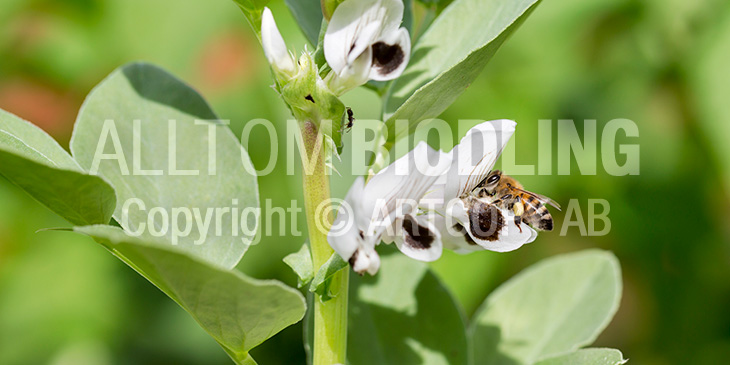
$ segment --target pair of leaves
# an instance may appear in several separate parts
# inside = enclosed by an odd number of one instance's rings
[[[313,265],[311,253],[307,244],[305,244],[295,253],[286,256],[283,260],[297,275],[298,279],[298,287],[302,288],[308,284],[310,292],[318,294],[323,301],[331,299],[329,290],[332,279],[335,274],[344,268],[348,267],[348,263],[341,258],[338,254],[334,253],[329,258],[315,273]]]
[[[259,214],[256,178],[247,155],[229,129],[209,121],[196,123],[195,119],[217,119],[208,105],[194,90],[163,70],[147,64],[131,64],[115,71],[89,95],[79,115],[72,140],[73,158],[45,133],[33,125],[5,112],[0,112],[0,173],[31,194],[34,198],[77,226],[74,230],[93,237],[188,311],[237,363],[255,363],[248,355],[249,350],[285,327],[299,321],[305,313],[305,303],[300,293],[278,282],[254,280],[233,269],[249,246],[251,235],[234,231],[233,209],[254,211],[243,219],[236,217],[250,228],[256,229]],[[145,223],[158,230],[165,222],[160,219],[147,220],[147,215],[153,207],[169,213],[176,208],[199,209],[201,221],[208,220],[208,228],[196,227],[194,217],[190,232],[181,236],[177,245],[172,244],[172,230],[158,239],[147,231],[135,238],[122,230],[108,225],[112,216],[125,228],[135,230]],[[98,161],[98,177],[85,172],[95,164],[95,157],[119,152],[114,158]],[[146,206],[123,210],[124,203],[135,198]],[[161,175],[135,175],[135,164],[137,169],[163,171]],[[199,171],[194,175],[174,175],[171,169]],[[192,224],[184,217],[173,217],[167,223]],[[229,208],[228,216],[216,217],[215,208]],[[195,242],[203,232],[211,232],[200,246]],[[174,151],[170,149],[176,142],[181,146]],[[213,209],[213,215],[207,219],[209,208]]]
[[[348,362],[354,365],[378,363],[421,364],[577,364],[615,365],[624,363],[622,353],[611,349],[578,349],[591,343],[610,321],[620,301],[621,283],[619,266],[614,256],[607,252],[590,250],[545,260],[529,268],[505,283],[491,294],[467,326],[460,308],[449,292],[428,269],[426,265],[396,253],[383,256],[380,273],[374,277],[356,277],[352,279],[349,332]]]

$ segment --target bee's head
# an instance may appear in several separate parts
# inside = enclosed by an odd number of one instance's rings
[[[488,193],[493,194],[500,181],[503,173],[499,170],[493,170],[487,176],[483,182],[483,187]]]

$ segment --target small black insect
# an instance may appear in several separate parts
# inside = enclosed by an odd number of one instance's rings
[[[307,94],[309,95],[305,96],[305,100],[307,100],[313,103],[315,103],[315,101],[311,94]]]
[[[346,111],[347,117],[348,123],[347,121],[346,127],[347,129],[351,129],[353,126],[355,120],[353,111],[352,110],[350,107],[346,107]]]

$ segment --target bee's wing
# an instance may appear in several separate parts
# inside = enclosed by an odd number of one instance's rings
[[[560,205],[557,202],[550,198],[546,196],[535,193],[521,189],[517,188],[513,188],[519,191],[530,195],[534,197],[544,204],[548,204],[554,207],[560,211],[561,209]]]

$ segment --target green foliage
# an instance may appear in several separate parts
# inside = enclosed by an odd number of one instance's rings
[[[257,36],[260,38],[261,28],[261,17],[264,9],[270,0],[233,0],[239,7],[243,11],[244,15],[248,21]]]
[[[255,230],[258,219],[258,199],[256,178],[247,155],[229,129],[211,122],[216,117],[205,101],[192,89],[161,69],[145,64],[131,64],[114,72],[89,95],[79,115],[72,143],[76,161],[40,129],[3,111],[0,144],[1,171],[39,200],[79,226],[74,231],[91,236],[179,304],[220,344],[233,360],[240,364],[255,364],[248,351],[285,328],[301,320],[307,307],[301,294],[279,282],[254,280],[231,268],[236,265],[250,244],[253,234],[238,236],[224,223],[220,233],[230,232],[230,236],[211,235],[198,246],[188,237],[190,230],[178,237],[183,241],[178,245],[172,228],[164,238],[154,238],[149,231],[142,230],[141,237],[134,237],[118,227],[89,224],[109,222],[112,211],[125,230],[134,231],[147,220],[141,212],[133,213],[122,207],[127,199],[141,199],[148,208],[158,207],[171,212],[177,207],[205,209],[234,205],[232,209],[251,208],[257,214],[241,219]],[[116,186],[121,199],[115,210],[114,190],[99,177],[85,174],[79,165],[97,170]],[[113,161],[94,164],[94,159],[110,151],[103,146],[107,136],[117,154]],[[136,168],[165,171],[153,176],[135,174]],[[173,136],[185,142],[184,148],[175,150]],[[198,169],[198,173],[176,173],[172,170]],[[200,159],[209,152],[214,159]],[[128,164],[130,155],[132,162],[131,173]],[[141,121],[136,130],[134,120]],[[180,220],[173,215],[173,224]],[[106,135],[101,131],[108,126]]]
[[[321,296],[323,301],[329,299],[331,294],[329,289],[334,275],[341,270],[349,267],[348,263],[341,258],[337,253],[333,253],[329,259],[322,265],[313,277],[309,290]]]
[[[298,280],[298,287],[301,288],[310,282],[314,276],[312,258],[311,253],[307,244],[305,244],[296,252],[288,255],[282,260],[297,274]]]
[[[441,13],[418,40],[413,48],[410,62],[402,76],[393,83],[386,96],[384,108],[384,118],[388,127],[388,141],[390,145],[400,138],[410,133],[418,122],[439,116],[471,84],[508,36],[512,33],[538,4],[539,0],[457,0]],[[410,127],[396,130],[395,120],[407,119]]]
[[[342,122],[345,115],[345,107],[342,101],[328,89],[319,77],[317,66],[312,56],[308,54],[303,54],[298,61],[299,70],[297,75],[290,80],[285,81],[281,80],[280,91],[282,97],[289,107],[294,117],[299,121],[313,121],[318,127],[320,132],[330,138],[340,153],[342,146]]]
[[[410,259],[399,253],[383,255],[379,273],[374,277],[353,277],[351,281],[351,294],[347,357],[350,364],[355,365],[378,364],[468,364],[467,341],[463,313],[448,291],[424,263]]]
[[[89,94],[79,114],[71,143],[72,154],[84,168],[92,169],[98,151],[110,154],[118,153],[118,159],[113,158],[97,161],[98,173],[114,186],[119,201],[113,217],[129,232],[141,231],[150,238],[151,230],[142,230],[140,224],[148,224],[150,210],[159,206],[169,213],[172,222],[165,233],[167,239],[195,257],[225,268],[232,268],[237,264],[253,240],[258,221],[259,207],[256,177],[247,154],[231,131],[224,125],[216,124],[217,117],[199,94],[170,74],[152,65],[135,63],[116,70]],[[174,216],[173,209],[182,207],[197,209],[202,220],[211,213],[211,220],[222,226],[199,227],[190,215],[175,231],[174,224],[185,215]],[[249,232],[243,232],[238,218],[219,219],[216,209],[225,207],[238,210]],[[158,170],[160,175],[134,173],[135,165],[141,170]],[[136,202],[123,212],[124,205],[134,199],[144,202],[144,210]],[[164,227],[168,224],[157,219],[154,224]],[[172,169],[195,171],[190,173],[177,173]]]
[[[319,38],[320,30],[322,26],[323,18],[319,0],[285,0],[286,5],[294,16],[297,22],[307,39],[312,45],[317,46]]]
[[[620,351],[614,349],[596,348],[589,348],[575,351],[575,352],[550,358],[537,362],[536,365],[620,365],[626,363],[626,361]]]
[[[172,246],[168,242],[130,237],[119,228],[108,226],[75,227],[75,231],[92,237],[183,307],[226,351],[237,363],[244,364],[256,363],[247,355],[250,350],[284,328],[301,320],[306,309],[304,299],[300,293],[276,281],[264,281],[252,279],[235,270],[223,270],[191,257],[187,253]]]
[[[579,253],[563,255],[547,259],[515,276],[492,293],[475,315],[470,327],[474,358],[481,364],[531,364],[543,359],[575,350],[591,343],[608,324],[618,308],[621,295],[621,276],[618,261],[610,252],[588,250]]]
[[[114,190],[101,178],[86,174],[66,151],[51,137],[37,127],[7,112],[0,110],[0,173],[27,192],[37,200],[73,224],[109,224],[116,200]]]

